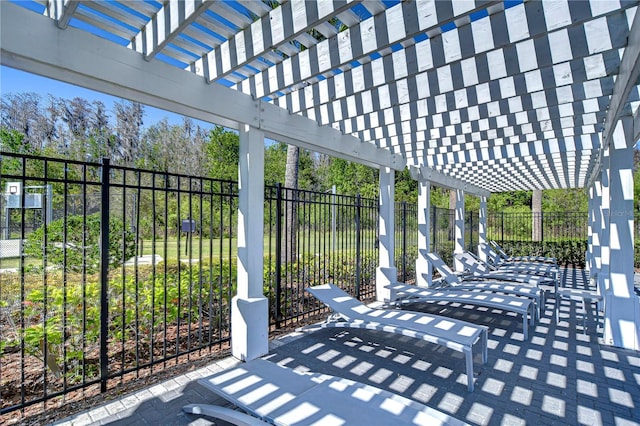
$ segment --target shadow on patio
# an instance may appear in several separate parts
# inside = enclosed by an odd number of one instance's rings
[[[489,326],[489,359],[486,365],[475,364],[476,388],[473,393],[467,392],[463,356],[456,352],[413,339],[374,331],[327,329],[305,334],[295,333],[273,341],[268,359],[286,366],[344,377],[385,389],[423,403],[472,424],[538,424],[639,425],[640,418],[640,353],[599,344],[603,328],[595,325],[595,312],[587,311],[586,334],[582,330],[582,305],[562,300],[558,325],[554,316],[555,299],[549,295],[543,316],[535,326],[528,341],[523,340],[520,320],[496,310],[434,304],[414,304],[411,308],[451,316]],[[197,379],[238,364],[232,357],[126,397],[109,404],[64,420],[58,424],[211,424],[211,420],[182,413],[181,408],[185,404],[202,402],[229,405],[197,383]],[[563,276],[566,286],[584,289],[588,284],[583,270],[565,269]]]

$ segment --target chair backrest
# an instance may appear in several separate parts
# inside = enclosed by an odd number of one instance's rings
[[[307,288],[306,291],[311,294],[327,306],[333,311],[342,315],[350,319],[364,319],[366,313],[370,312],[372,309],[368,307],[335,285],[330,283]]]
[[[484,251],[487,257],[489,263],[496,266],[503,262],[503,259],[493,248],[486,244],[484,244],[481,249]]]
[[[491,240],[490,243],[493,247],[497,253],[505,259],[508,259],[509,257],[503,249],[498,243],[493,240]]]
[[[463,264],[464,268],[473,274],[485,274],[491,272],[491,269],[485,264],[478,259],[469,252],[465,252],[461,253],[455,253],[454,256]]]
[[[443,278],[445,282],[451,285],[460,284],[460,279],[438,255],[434,253],[430,252],[428,253],[424,253],[429,263],[431,263],[432,267],[436,269],[440,274]]]

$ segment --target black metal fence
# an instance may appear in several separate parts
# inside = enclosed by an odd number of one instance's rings
[[[9,154],[0,155],[0,187],[9,182],[19,182],[17,207],[28,205],[26,187],[50,187],[38,208],[0,208],[10,231],[0,242],[3,246],[21,242],[15,256],[0,256],[0,361],[2,414],[52,399],[78,389],[102,391],[133,376],[162,369],[190,357],[228,349],[230,338],[230,301],[236,289],[238,183],[114,166],[107,163],[88,163]],[[329,193],[295,190],[278,185],[265,188],[264,293],[269,299],[271,327],[287,327],[325,310],[303,292],[308,285],[333,281],[363,300],[375,297],[375,275],[378,262],[378,200]],[[414,281],[418,234],[417,205],[404,202],[395,205],[395,261],[401,281]],[[548,242],[586,240],[586,214],[545,214],[539,218],[542,239]],[[488,216],[488,238],[514,244],[532,240],[531,214],[496,214]],[[431,208],[431,248],[449,262],[454,248],[454,210]],[[469,211],[465,218],[465,248],[474,251],[478,241],[478,214]]]
[[[49,209],[41,209],[42,222],[50,225],[31,231],[27,209],[16,209],[12,222],[24,244],[18,257],[0,259],[0,323],[2,334],[0,341],[1,415],[81,389],[102,391],[143,371],[150,374],[191,356],[224,349],[230,340],[230,303],[236,280],[235,228],[237,205],[237,183],[111,166],[106,160],[101,164],[2,154],[0,164],[2,187],[7,182],[18,182],[24,187],[50,186],[54,204],[62,207],[60,217],[49,218]],[[26,194],[22,190],[20,205],[25,205]]]
[[[372,298],[375,294],[375,276],[378,254],[377,224],[378,220],[378,200],[374,199],[291,189],[279,185],[266,188],[265,199],[266,204],[265,213],[265,293],[269,298],[271,324],[280,327],[318,312],[318,304],[306,296],[304,289],[311,285],[333,282],[361,298]]]

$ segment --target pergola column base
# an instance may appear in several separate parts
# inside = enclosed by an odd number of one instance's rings
[[[380,302],[387,302],[391,301],[391,293],[390,289],[386,287],[397,282],[397,268],[393,267],[378,267],[376,270],[376,300]]]
[[[420,252],[416,261],[416,285],[420,287],[430,287],[432,284],[432,268],[430,263]]]
[[[231,313],[232,327],[231,333],[232,353],[233,356],[243,361],[248,361],[267,354],[269,349],[268,346],[268,336],[269,332],[268,325],[268,299],[264,297],[248,298],[241,298],[237,296],[232,299],[232,309]]]

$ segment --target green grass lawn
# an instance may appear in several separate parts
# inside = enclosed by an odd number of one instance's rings
[[[210,259],[235,256],[237,251],[237,238],[214,239],[202,238],[196,235],[189,239],[183,236],[179,238],[159,239],[154,240],[147,239],[139,241],[138,255],[150,255],[155,254],[161,256],[163,260],[196,259],[206,261]],[[301,232],[297,243],[299,253],[319,253],[333,250],[332,232]],[[356,249],[356,236],[352,231],[336,232],[336,251],[347,251]],[[275,237],[264,236],[262,240],[266,256],[269,250],[274,257],[276,250],[276,242]],[[0,269],[20,268],[20,258],[10,258],[8,259],[0,259]],[[362,249],[372,247],[375,239],[375,233],[367,232],[361,238]],[[24,257],[25,266],[34,265],[42,265],[42,260],[29,257]]]

